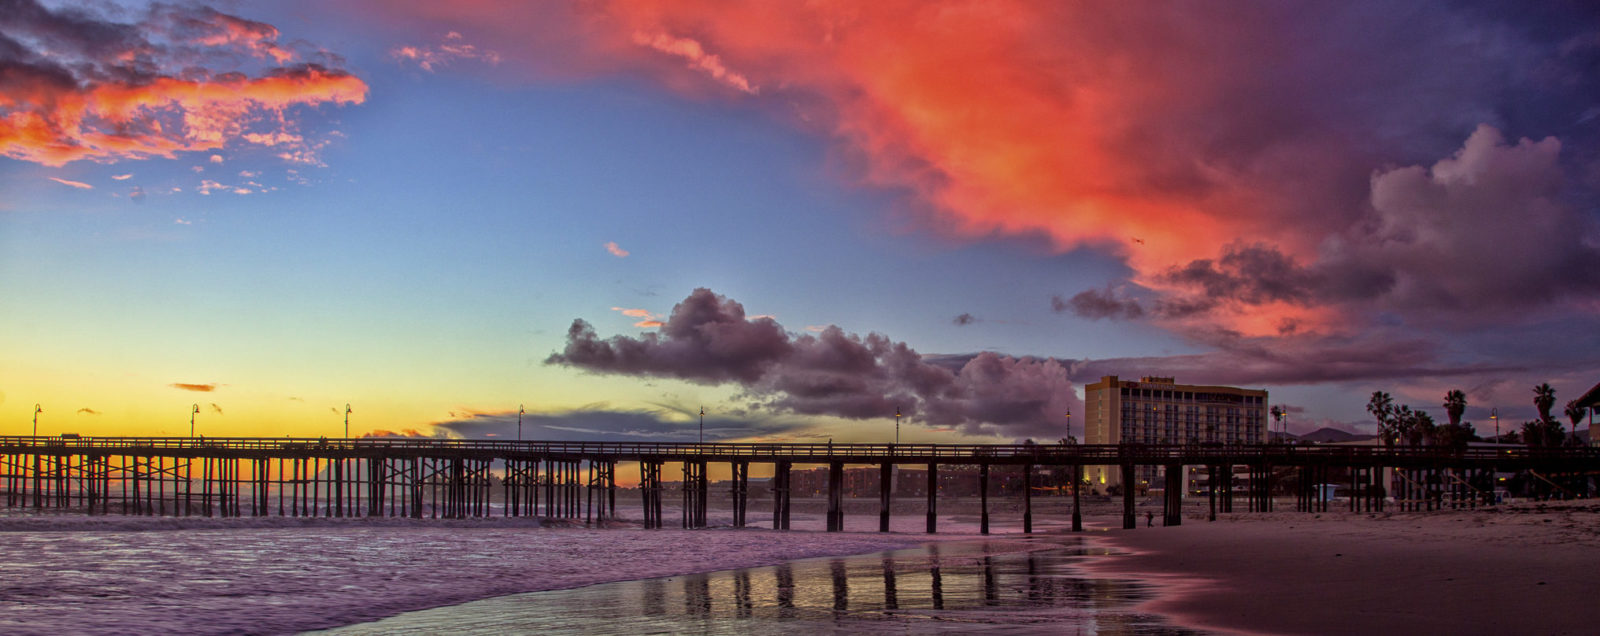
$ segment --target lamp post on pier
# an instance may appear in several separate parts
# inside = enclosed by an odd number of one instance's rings
[[[35,407],[33,414],[33,430],[32,435],[37,438],[37,428],[38,416],[42,411],[41,406],[36,402]]]
[[[518,442],[522,441],[522,424],[523,414],[525,413],[525,409],[524,405],[519,404],[517,438]]]
[[[349,416],[352,411],[350,404],[347,402],[344,414],[344,435],[345,439],[349,439]]]
[[[704,443],[704,424],[705,410],[703,406],[701,406],[699,414],[699,443]]]
[[[1071,419],[1072,415],[1070,408],[1068,408],[1065,413],[1067,424],[1067,439],[1073,444],[1081,443],[1073,436]]]
[[[900,421],[902,417],[901,409],[897,405],[895,416],[895,443],[897,446],[900,442]]]
[[[1500,432],[1498,422],[1497,408],[1491,408],[1491,419],[1494,423],[1495,429],[1495,443],[1499,443],[1503,440],[1500,439]]]
[[[191,416],[191,426],[190,437],[195,438],[195,421],[196,415],[201,411],[197,403],[192,405],[190,414]]]

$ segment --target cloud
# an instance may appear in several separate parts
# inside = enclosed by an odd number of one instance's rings
[[[1480,125],[1454,154],[1431,165],[1395,167],[1375,173],[1371,179],[1371,213],[1367,220],[1328,242],[1314,260],[1298,261],[1268,243],[1234,242],[1224,247],[1220,258],[1197,259],[1152,276],[1157,295],[1154,312],[1158,317],[1182,320],[1196,316],[1227,319],[1264,315],[1279,317],[1276,330],[1363,324],[1363,316],[1385,315],[1442,326],[1494,323],[1530,309],[1597,298],[1600,287],[1600,228],[1563,196],[1558,140],[1508,142],[1496,128]],[[1116,298],[1110,292],[1086,291],[1073,298],[1073,312],[1081,316],[1137,318],[1143,313],[1136,301]]]
[[[1096,320],[1107,318],[1135,319],[1144,316],[1144,310],[1138,302],[1130,299],[1121,298],[1116,290],[1109,287],[1103,290],[1086,290],[1075,295],[1069,300],[1057,295],[1051,298],[1051,309],[1057,313],[1070,312],[1078,316]]]
[[[129,174],[114,175],[111,177],[113,180],[122,181],[130,179],[134,175],[131,173],[127,173]]]
[[[791,335],[772,319],[747,319],[742,304],[699,288],[677,305],[657,332],[603,339],[581,318],[572,322],[564,349],[545,361],[599,373],[673,378],[705,384],[733,383],[743,388],[748,398],[769,409],[807,415],[825,415],[855,419],[892,417],[896,409],[928,426],[953,426],[972,434],[1000,434],[1018,437],[1049,435],[1059,431],[1061,416],[1075,401],[1065,366],[1053,359],[1017,358],[984,352],[956,364],[925,358],[907,345],[878,334],[853,335],[831,325],[818,334]]]
[[[636,31],[633,35],[633,42],[638,45],[685,60],[689,68],[702,72],[723,84],[747,93],[754,94],[758,91],[745,76],[728,69],[717,55],[708,53],[700,42],[686,37],[675,37],[663,32],[648,33]]]
[[[177,153],[215,150],[244,139],[244,134],[281,132],[297,126],[294,108],[331,104],[357,104],[366,100],[367,84],[345,71],[319,62],[299,61],[300,56],[276,44],[276,28],[201,7],[155,4],[142,11],[135,23],[120,22],[87,8],[48,8],[32,0],[15,0],[0,19],[0,155],[53,167],[81,160],[103,162],[154,157],[174,158]]]
[[[193,225],[192,221],[181,218],[174,219],[174,224],[181,225]]]
[[[200,383],[174,383],[169,385],[170,387],[186,391],[203,392],[213,392],[219,385],[215,383],[198,384]]]
[[[630,252],[619,247],[616,242],[607,242],[603,245],[607,252],[618,258],[624,258],[630,255]]]
[[[393,431],[382,429],[375,430],[364,433],[358,437],[362,439],[379,438],[441,438],[446,436],[443,434],[427,434],[414,429],[407,428],[399,431]]]
[[[76,413],[89,415],[96,416],[102,413],[89,407],[85,407],[77,410]]]
[[[498,52],[481,49],[475,45],[466,43],[460,32],[448,32],[440,44],[429,46],[399,46],[390,51],[391,57],[402,62],[414,63],[423,70],[432,73],[438,67],[446,66],[458,60],[479,60],[491,65],[499,64],[502,58]]]
[[[612,307],[611,310],[620,312],[624,316],[641,319],[633,324],[635,327],[646,328],[654,328],[662,326],[664,323],[659,319],[660,317],[647,310],[632,308]]]
[[[48,179],[57,183],[78,189],[94,189],[92,185],[82,182],[53,177],[48,177]]]
[[[952,322],[957,326],[965,326],[973,324],[981,321],[970,313],[962,313],[954,318]]]
[[[390,19],[463,23],[533,76],[644,75],[691,97],[737,100],[834,141],[834,157],[864,184],[904,195],[904,220],[927,231],[976,241],[1009,236],[1043,237],[1059,251],[1089,248],[1126,261],[1129,296],[1080,296],[1081,315],[1220,326],[1255,335],[1362,328],[1364,317],[1430,303],[1458,316],[1477,290],[1504,291],[1526,282],[1536,294],[1516,307],[1577,297],[1600,303],[1581,268],[1562,268],[1592,251],[1600,140],[1592,125],[1592,88],[1600,78],[1595,14],[1566,4],[1523,12],[1451,4],[1418,11],[1377,0],[1328,3],[1309,8],[1255,2],[1230,12],[1182,4],[905,0],[869,3],[650,2],[599,0],[572,12],[557,5],[519,6],[403,1],[378,4]],[[1496,236],[1525,208],[1536,224],[1510,233],[1532,262],[1494,265],[1472,237]],[[1475,130],[1483,124],[1538,140],[1501,147]],[[1562,218],[1583,220],[1548,245],[1535,238]],[[1425,167],[1472,135],[1461,159]],[[1513,176],[1521,168],[1531,180],[1462,178],[1468,174]],[[763,89],[756,100],[725,89],[730,86]],[[1550,182],[1553,165],[1570,177]]]
[[[524,440],[638,442],[642,441],[693,442],[699,439],[699,418],[688,411],[664,408],[651,410],[617,410],[600,407],[591,407],[571,411],[551,413],[528,413],[523,416],[522,435]],[[771,417],[734,418],[712,413],[705,417],[705,437],[707,441],[734,441],[781,436],[801,431],[806,425],[795,418]],[[489,437],[516,440],[518,414],[513,410],[493,413],[474,413],[431,424],[439,434],[454,438],[479,439]]]

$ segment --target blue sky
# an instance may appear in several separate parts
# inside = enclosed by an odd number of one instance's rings
[[[590,9],[469,2],[447,8],[426,3],[107,7],[24,3],[6,17],[4,64],[22,79],[76,73],[73,86],[16,83],[0,150],[0,417],[18,424],[44,404],[52,426],[101,434],[178,434],[193,402],[221,435],[325,434],[352,403],[354,430],[463,430],[526,405],[545,416],[684,424],[698,407],[763,423],[767,435],[872,438],[898,405],[929,441],[1049,435],[1089,382],[1107,373],[1264,387],[1292,409],[1291,430],[1364,424],[1366,394],[1379,389],[1436,412],[1445,389],[1467,389],[1474,422],[1492,405],[1513,417],[1532,418],[1530,386],[1549,380],[1563,402],[1600,380],[1600,267],[1595,204],[1600,168],[1594,153],[1596,24],[1580,11],[1506,17],[1474,5],[1393,10],[1364,2],[1295,17],[1266,5],[1241,7],[1232,41],[1214,42],[1217,15],[1146,7],[1089,17],[1031,2],[1001,3],[952,32],[923,7],[836,19],[835,8],[666,6],[616,1]],[[656,347],[630,367],[571,355],[573,320],[589,323],[598,341]],[[741,377],[720,340],[673,336],[717,328],[774,347]],[[932,358],[901,368],[867,333]],[[1121,29],[1170,30],[1167,44],[1114,38]],[[1340,59],[1352,47],[1395,48],[1403,41],[1419,51]],[[21,134],[26,116],[52,123],[50,143]],[[147,97],[142,108],[111,110],[127,94]],[[919,372],[938,376],[938,390],[914,384]],[[843,340],[812,342],[836,324]]]

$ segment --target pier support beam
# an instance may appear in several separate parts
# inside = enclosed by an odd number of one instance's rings
[[[1025,534],[1030,534],[1033,532],[1032,527],[1032,520],[1031,501],[1033,464],[1024,464],[1023,469],[1023,529]]]
[[[1082,532],[1083,528],[1080,507],[1080,492],[1083,479],[1082,472],[1082,466],[1076,463],[1072,467],[1072,494],[1073,498],[1072,511],[1072,532]]]
[[[879,532],[889,532],[892,498],[893,464],[886,462],[880,466],[880,509]]]
[[[989,473],[990,465],[986,463],[980,464],[979,471],[980,513],[980,534],[986,535],[989,534],[989,512],[988,507]]]
[[[842,492],[843,488],[842,479],[843,463],[834,461],[829,463],[827,491],[828,500],[827,525],[827,532],[838,532],[843,530]]]
[[[1183,466],[1176,464],[1170,464],[1165,467],[1164,513],[1163,526],[1170,526],[1182,525],[1182,506],[1185,487],[1184,481]]]
[[[926,533],[932,534],[937,532],[937,498],[938,486],[937,463],[929,463],[927,473],[927,499],[926,522]]]
[[[737,528],[744,528],[746,524],[746,513],[748,497],[748,481],[749,463],[742,461],[731,462],[732,476],[732,487],[733,525]]]
[[[790,505],[791,461],[778,461],[775,465],[773,481],[774,507],[773,530],[788,530],[790,526]]]
[[[1131,464],[1123,464],[1121,467],[1123,499],[1123,529],[1136,529],[1136,520],[1134,508],[1135,496],[1135,491],[1137,487],[1135,466]]]

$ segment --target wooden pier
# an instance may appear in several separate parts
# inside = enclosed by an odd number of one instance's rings
[[[1589,475],[1600,471],[1600,448],[1471,448],[1248,445],[1155,445],[727,444],[627,443],[400,439],[162,438],[72,438],[0,436],[0,486],[6,507],[73,511],[96,515],[472,518],[491,516],[536,516],[596,523],[617,518],[617,473],[620,463],[637,465],[643,527],[662,528],[666,464],[681,465],[681,527],[704,528],[711,496],[708,464],[730,465],[728,496],[734,527],[746,526],[751,464],[771,464],[772,528],[789,529],[794,465],[812,465],[827,468],[826,529],[843,531],[845,466],[879,466],[879,531],[889,531],[895,466],[926,468],[926,532],[936,533],[940,466],[975,467],[979,476],[980,531],[989,532],[990,468],[996,465],[1022,471],[1022,530],[1032,532],[1033,476],[1042,469],[1067,472],[1080,482],[1084,466],[1119,466],[1125,484],[1135,484],[1140,466],[1165,469],[1163,524],[1182,523],[1187,470],[1204,470],[1209,517],[1234,511],[1236,467],[1242,467],[1247,512],[1272,511],[1274,480],[1284,473],[1296,475],[1295,510],[1325,512],[1330,504],[1324,490],[1335,470],[1348,474],[1350,511],[1377,511],[1389,504],[1404,510],[1424,511],[1493,504],[1495,473],[1524,471],[1570,496],[1588,496]],[[1123,527],[1136,527],[1134,488],[1122,488]],[[1073,488],[1073,530],[1082,530],[1078,488]]]

